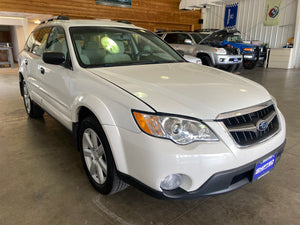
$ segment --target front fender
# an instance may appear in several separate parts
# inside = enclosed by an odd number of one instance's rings
[[[79,112],[81,107],[85,107],[89,109],[97,118],[101,125],[105,133],[109,143],[115,163],[117,170],[124,173],[128,173],[126,156],[125,151],[123,147],[122,140],[119,132],[119,128],[116,123],[109,109],[104,102],[95,96],[90,95],[80,96],[76,98],[72,106],[71,105],[72,110],[73,130],[75,125],[77,126],[76,130],[73,134],[75,139],[79,139],[76,132],[79,128],[78,119],[79,121]],[[78,146],[78,140],[75,140],[75,141]]]
[[[97,118],[101,125],[110,125],[115,126],[116,124],[110,111],[106,105],[105,103],[95,96],[91,95],[84,95],[82,96],[77,96],[75,100],[71,106],[71,111],[72,121],[74,122],[78,122],[79,118],[79,111],[81,107],[85,107],[89,109]]]

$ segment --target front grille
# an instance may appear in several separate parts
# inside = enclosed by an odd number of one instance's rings
[[[238,55],[239,53],[238,49],[233,47],[225,47],[226,51],[227,51],[227,55]]]
[[[266,139],[276,133],[279,129],[279,123],[277,115],[274,107],[275,106],[271,105],[257,111],[237,116],[224,119],[221,120],[224,124],[231,135],[237,144],[241,146],[248,146],[262,141]]]
[[[232,62],[236,59],[234,58],[230,58],[229,61]],[[239,62],[240,60],[241,62],[241,58],[237,58]]]

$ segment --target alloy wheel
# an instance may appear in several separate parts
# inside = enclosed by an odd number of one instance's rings
[[[90,174],[94,180],[95,181],[100,184],[104,184],[107,178],[107,159],[103,145],[100,139],[97,134],[93,129],[89,128],[87,128],[86,130],[85,128],[82,138],[82,145],[83,153],[86,165]]]

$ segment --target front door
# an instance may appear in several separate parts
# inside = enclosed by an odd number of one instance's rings
[[[60,65],[56,65],[48,64],[43,61],[39,64],[40,68],[41,77],[43,77],[42,87],[44,91],[45,95],[42,104],[48,111],[62,123],[70,129],[71,123],[71,117],[70,106],[73,101],[72,96],[72,79],[74,79],[74,76],[69,59],[69,54],[67,42],[64,30],[62,27],[53,27],[49,36],[44,52],[59,52],[64,54],[66,61]]]

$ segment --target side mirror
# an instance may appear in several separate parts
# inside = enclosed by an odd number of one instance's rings
[[[193,43],[191,39],[185,39],[184,42],[185,44],[192,45]]]
[[[179,49],[176,51],[182,56],[184,56],[184,51]]]
[[[43,52],[42,58],[45,63],[57,65],[64,63],[66,61],[65,56],[63,53],[59,52],[45,52],[44,54]]]

